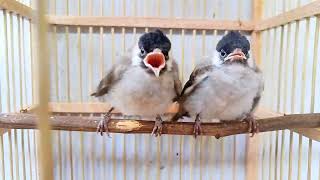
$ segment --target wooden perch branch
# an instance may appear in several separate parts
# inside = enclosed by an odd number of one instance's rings
[[[315,114],[298,114],[274,117],[270,118],[258,119],[258,123],[260,132],[288,129],[305,128],[315,128],[320,127],[320,112]],[[95,132],[99,121],[102,117],[92,116],[83,117],[77,116],[62,116],[52,115],[50,118],[51,125],[53,130],[82,131]],[[202,135],[208,136],[223,137],[231,135],[248,133],[248,126],[247,122],[231,121],[230,122],[220,123],[202,123]],[[153,121],[131,120],[114,119],[109,122],[109,131],[115,133],[151,133],[154,123]],[[24,114],[14,113],[12,114],[0,114],[0,128],[13,129],[37,129],[37,116],[30,114]],[[164,122],[163,130],[163,134],[188,135],[193,135],[193,123],[189,122]]]

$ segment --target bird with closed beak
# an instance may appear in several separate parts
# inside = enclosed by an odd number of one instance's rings
[[[177,120],[184,116],[195,117],[194,133],[195,137],[201,133],[201,121],[210,121],[214,120],[227,121],[237,120],[241,121],[244,120],[249,122],[249,132],[253,134],[259,131],[253,115],[261,96],[263,90],[264,84],[262,73],[256,65],[254,60],[249,57],[250,44],[246,37],[237,31],[230,31],[219,41],[214,52],[214,56],[204,59],[196,66],[185,85],[178,100],[180,103],[180,110],[172,120]]]
[[[99,97],[104,96],[105,98],[112,106],[100,122],[96,130],[103,135],[103,132],[107,132],[108,136],[108,122],[111,117],[111,113],[114,109],[118,109],[123,115],[137,115],[141,117],[151,118],[155,118],[155,124],[152,133],[156,136],[161,135],[162,129],[162,117],[169,107],[181,92],[182,87],[179,78],[178,66],[170,54],[171,47],[171,43],[167,36],[162,31],[157,29],[157,30],[143,34],[139,39],[137,44],[125,55],[122,56],[111,68],[106,75],[100,82],[96,91],[91,96]]]

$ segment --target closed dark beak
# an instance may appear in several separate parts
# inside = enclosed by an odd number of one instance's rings
[[[229,61],[234,61],[238,60],[240,61],[245,60],[247,59],[245,55],[240,48],[237,48],[225,58],[224,61],[231,60]]]

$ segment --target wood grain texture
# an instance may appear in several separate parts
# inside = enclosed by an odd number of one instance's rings
[[[35,13],[33,9],[32,8],[21,3],[17,1],[13,0],[0,0],[0,9],[4,9],[10,12],[12,12],[16,14],[18,14],[26,18],[31,20],[35,17]]]
[[[253,23],[249,21],[245,21],[217,20],[193,19],[177,18],[165,18],[143,17],[121,17],[89,16],[62,16],[48,15],[47,18],[49,24],[56,25],[84,26],[94,26],[119,27],[129,27],[152,28],[182,29],[219,30],[234,30],[253,31],[254,27]]]
[[[282,116],[261,119],[257,119],[260,132],[274,131],[277,130],[303,128],[316,128],[320,127],[320,113],[313,114],[298,114]],[[95,132],[101,116],[65,116],[51,115],[49,118],[52,130],[80,131]],[[202,123],[202,135],[208,136],[223,137],[231,135],[248,133],[248,125],[246,122],[234,121],[218,123]],[[118,119],[112,119],[109,123],[109,131],[115,133],[151,133],[154,123],[153,121]],[[38,119],[36,115],[23,113],[11,113],[7,114],[0,114],[0,128],[11,129],[33,129],[37,128],[37,123]],[[164,122],[163,129],[163,134],[186,135],[193,135],[193,127],[194,123],[190,122]]]
[[[104,113],[108,111],[111,107],[111,105],[107,103],[101,103],[97,102],[93,103],[64,103],[50,102],[48,106],[49,106],[49,112],[56,113],[68,113],[89,114]],[[263,107],[259,106],[255,112],[255,116],[259,118],[264,118],[281,116],[284,114],[278,113],[276,113],[267,109]],[[22,113],[34,113],[37,107],[37,105],[31,105],[19,111]],[[178,103],[174,103],[168,108],[167,113],[175,113],[178,111],[179,107]],[[120,113],[120,111],[116,109],[112,113]]]
[[[278,26],[286,24],[293,21],[302,19],[308,17],[314,16],[320,14],[320,0],[317,0],[300,7],[281,14],[267,19],[265,20],[259,21],[259,22],[255,24],[255,30],[259,31],[264,30]]]
[[[50,102],[49,105],[49,112],[60,113],[76,113],[83,114],[100,113],[104,113],[108,111],[111,107],[111,105],[107,103],[62,103]],[[32,105],[20,110],[21,113],[27,113],[25,112],[32,113],[36,111],[37,105]],[[167,113],[176,113],[178,110],[178,104],[174,103],[168,108]],[[115,113],[120,113],[120,111],[116,109],[112,112]]]

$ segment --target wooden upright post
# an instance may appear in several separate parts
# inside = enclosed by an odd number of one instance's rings
[[[38,56],[36,64],[39,76],[34,78],[39,82],[38,101],[39,105],[36,111],[39,118],[38,122],[38,127],[40,131],[38,144],[39,160],[40,175],[40,179],[53,180],[53,174],[52,143],[48,111],[48,104],[50,91],[49,86],[49,62],[47,57],[48,53],[47,38],[47,24],[45,16],[46,8],[47,6],[46,1],[37,0],[37,16],[39,20],[36,25],[38,31],[37,35],[38,43]]]
[[[253,31],[251,35],[252,35],[252,47],[253,57],[259,66],[261,63],[261,35],[260,31]],[[263,7],[264,0],[254,0],[253,3],[253,20],[254,24],[258,24],[262,19],[262,15]]]
[[[261,142],[260,138],[261,134],[258,134],[251,138],[247,135],[247,141],[246,162],[246,179],[249,180],[254,180],[258,179],[259,155],[259,150]],[[252,36],[252,47],[253,57],[256,62],[258,66],[261,65],[261,33],[257,31],[253,31]],[[262,16],[263,6],[264,0],[254,0],[253,3],[253,18],[254,24],[256,24],[261,20]]]

